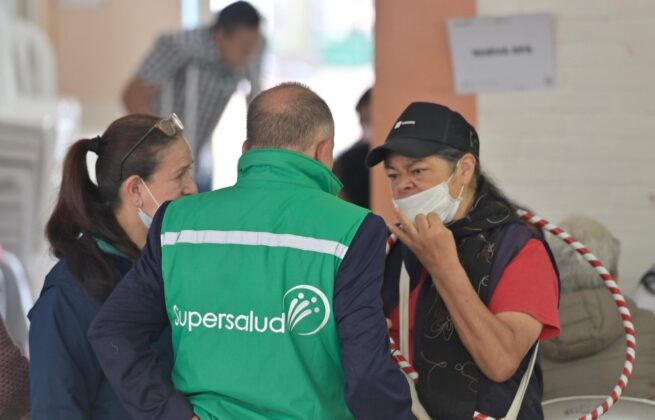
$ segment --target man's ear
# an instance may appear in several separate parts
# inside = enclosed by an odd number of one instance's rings
[[[249,141],[246,139],[242,144],[242,154],[247,152],[250,148]]]
[[[333,160],[334,138],[327,138],[327,139],[319,141],[316,145],[314,153],[314,159],[322,163],[331,170],[333,166]]]

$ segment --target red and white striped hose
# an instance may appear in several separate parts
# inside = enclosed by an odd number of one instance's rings
[[[418,380],[418,372],[414,368],[408,361],[401,352],[394,340],[389,336],[390,342],[390,347],[391,355],[397,365],[405,374],[409,378],[416,383]],[[391,249],[397,240],[396,236],[392,234],[387,238],[386,251],[386,255],[388,255]]]
[[[626,341],[626,353],[624,366],[618,382],[606,400],[601,403],[597,408],[587,415],[580,417],[580,420],[592,420],[596,419],[608,411],[619,399],[627,384],[632,373],[636,355],[636,341],[634,327],[629,309],[613,277],[598,259],[580,242],[560,228],[541,217],[532,214],[524,210],[519,209],[515,212],[525,221],[539,228],[547,231],[559,238],[574,249],[596,270],[607,287],[611,292],[623,321]],[[402,354],[391,337],[391,355],[401,370],[414,382],[418,382],[418,373]],[[386,249],[387,255],[397,240],[393,234],[388,237]],[[496,420],[491,417],[475,411],[473,416],[474,420]]]

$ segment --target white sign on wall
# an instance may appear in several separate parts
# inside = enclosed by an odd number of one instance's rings
[[[96,8],[102,5],[106,0],[59,0],[59,4],[64,7],[73,8]]]
[[[528,90],[551,88],[555,86],[555,65],[552,24],[550,15],[543,14],[497,17],[467,18],[449,19],[447,22],[456,93],[464,94],[488,91]]]

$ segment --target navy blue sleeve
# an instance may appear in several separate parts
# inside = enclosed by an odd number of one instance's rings
[[[45,291],[30,312],[31,323],[29,332],[30,354],[30,378],[32,397],[31,418],[35,420],[43,419],[54,420],[82,420],[90,417],[96,390],[102,378],[102,372],[86,339],[86,328],[88,324],[83,314],[79,314],[60,289],[53,287]]]
[[[347,405],[356,419],[415,419],[411,412],[411,400],[408,384],[402,373],[394,364],[390,355],[388,330],[383,312],[381,292],[385,259],[386,227],[382,219],[378,216],[368,215],[360,227],[341,264],[335,280],[334,310],[341,346],[342,365],[346,383],[345,394]]]
[[[124,406],[134,418],[143,419],[177,420],[190,418],[194,415],[191,405],[182,394],[175,390],[169,377],[165,376],[158,364],[158,356],[156,351],[152,349],[151,343],[159,337],[169,323],[165,309],[163,283],[161,271],[161,254],[160,237],[161,225],[167,203],[157,211],[148,235],[148,240],[140,258],[130,272],[123,278],[102,307],[88,331],[88,338],[108,379]]]

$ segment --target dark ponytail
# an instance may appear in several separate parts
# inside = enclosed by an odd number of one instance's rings
[[[480,162],[476,157],[475,179],[476,196],[483,189],[494,199],[504,205],[512,209],[521,208],[517,204],[507,197],[503,191],[496,185],[486,173],[482,170]],[[461,158],[467,153],[450,147],[443,147],[445,148],[438,153],[438,156],[448,161],[454,171],[456,165]]]
[[[168,137],[154,129],[151,137],[141,145],[126,162],[122,180],[119,172],[120,160],[145,132],[157,122],[157,117],[142,115],[130,115],[114,122],[100,138],[79,140],[70,147],[64,160],[61,186],[54,210],[46,226],[46,235],[56,258],[65,258],[69,269],[86,293],[95,298],[105,299],[118,283],[118,273],[102,254],[96,243],[95,237],[106,241],[128,256],[135,259],[140,255],[140,250],[129,238],[113,213],[121,204],[119,192],[122,182],[128,177],[136,174],[147,180],[157,169],[159,162],[159,152],[179,137]],[[96,171],[97,185],[92,182],[87,169],[86,157],[89,150],[97,154]]]

